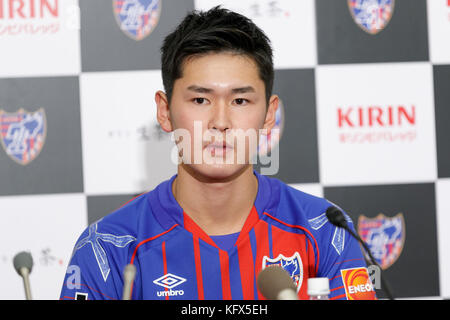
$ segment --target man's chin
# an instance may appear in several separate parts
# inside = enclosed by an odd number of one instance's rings
[[[197,179],[207,182],[224,182],[229,181],[234,179],[243,173],[247,170],[251,169],[251,164],[215,164],[189,164],[191,165],[181,164],[181,165],[186,171]]]

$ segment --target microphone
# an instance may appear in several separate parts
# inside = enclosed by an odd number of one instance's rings
[[[382,268],[381,267],[373,256],[370,250],[365,242],[361,239],[359,235],[354,232],[348,225],[348,223],[344,215],[341,210],[340,210],[334,206],[330,206],[326,211],[326,215],[329,222],[337,227],[343,228],[345,230],[350,233],[350,235],[354,238],[361,244],[368,255],[371,263],[379,268],[380,272],[380,278],[382,283],[383,289],[387,296],[389,300],[394,300],[394,298],[389,287],[384,278],[381,272]]]
[[[20,276],[23,277],[26,300],[32,300],[31,293],[31,291],[29,279],[29,275],[31,272],[33,265],[33,260],[31,254],[28,252],[20,252],[14,257],[13,262],[14,267]]]
[[[131,300],[131,290],[136,274],[136,267],[132,264],[127,264],[125,268],[123,273],[124,279],[124,284],[123,291],[122,300]]]
[[[293,281],[288,272],[281,267],[277,266],[271,266],[267,267],[260,272],[258,276],[257,283],[258,288],[265,298],[271,300],[298,300],[297,289]]]

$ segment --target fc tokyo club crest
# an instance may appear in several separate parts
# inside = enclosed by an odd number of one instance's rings
[[[141,40],[148,36],[154,29],[159,21],[161,6],[161,0],[113,0],[113,8],[117,23],[118,23],[121,30],[127,35],[137,41]]]
[[[361,29],[370,34],[376,34],[384,29],[388,24],[393,15],[395,0],[347,0],[349,9],[354,20]]]
[[[358,220],[358,232],[361,237],[367,244],[374,257],[382,268],[383,269],[389,268],[399,257],[403,249],[405,238],[405,222],[402,212],[393,217],[386,217],[385,215],[381,214],[374,218],[368,218],[364,216],[360,216]]]
[[[46,118],[44,109],[41,108],[35,112],[26,112],[25,110],[21,109],[14,113],[9,113],[0,109],[0,113],[1,143],[7,155],[16,162],[23,165],[27,165],[37,157],[41,151],[44,145],[46,136]]]
[[[266,267],[277,266],[281,267],[289,273],[297,288],[298,293],[302,285],[303,277],[303,266],[301,258],[298,252],[296,252],[291,256],[286,258],[283,254],[279,254],[276,258],[272,259],[266,256],[263,257],[262,269],[265,269]]]

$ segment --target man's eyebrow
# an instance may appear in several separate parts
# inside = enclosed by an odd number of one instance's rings
[[[234,93],[242,93],[255,92],[255,89],[251,86],[247,86],[245,87],[235,88],[231,90],[233,94]]]
[[[214,90],[210,88],[203,87],[196,85],[192,85],[188,87],[187,90],[192,91],[199,93],[210,93],[214,92]],[[233,94],[238,93],[242,93],[255,92],[256,90],[251,86],[244,86],[246,87],[233,88],[231,91]]]
[[[209,93],[213,92],[213,89],[203,87],[195,85],[192,85],[188,87],[187,90],[192,91],[199,93]]]

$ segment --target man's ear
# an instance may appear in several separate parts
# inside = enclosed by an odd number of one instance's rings
[[[171,124],[169,105],[167,96],[164,92],[160,90],[156,92],[155,96],[155,100],[157,108],[157,120],[159,123],[162,129],[166,132],[171,132],[173,131],[172,122]]]
[[[279,97],[276,95],[272,95],[269,101],[269,102],[264,123],[263,128],[267,130],[267,134],[269,135],[270,134],[272,129],[275,125],[276,121],[276,112],[278,108],[279,104]]]

